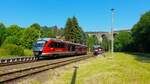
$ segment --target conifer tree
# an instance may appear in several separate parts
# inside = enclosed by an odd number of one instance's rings
[[[71,39],[71,35],[72,23],[71,18],[68,18],[66,24],[64,31],[65,31],[64,36],[65,36],[65,40],[70,41]]]
[[[79,26],[77,18],[74,16],[72,17],[74,18],[68,18],[66,23],[65,30],[65,34],[64,32],[65,38],[68,42],[69,41],[76,43],[84,43],[85,44],[86,43],[85,38],[86,40],[85,36],[86,36],[84,32],[80,26]]]

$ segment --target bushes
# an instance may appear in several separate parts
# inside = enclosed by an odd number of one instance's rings
[[[1,48],[0,49],[0,58],[7,56],[10,56],[8,55],[10,54],[6,53],[6,50]]]
[[[28,49],[25,49],[20,46],[18,46],[14,44],[3,44],[0,48],[0,58],[9,58],[23,56],[33,56],[32,50]]]
[[[5,51],[6,52],[10,55],[14,55],[23,56],[24,54],[24,49],[21,47],[14,44],[4,44],[6,45],[2,45],[2,47]]]
[[[27,56],[33,56],[32,50],[28,49],[24,49],[24,55]]]

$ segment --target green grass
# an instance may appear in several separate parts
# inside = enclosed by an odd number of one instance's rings
[[[142,55],[138,53],[139,54],[131,53],[115,53],[115,57],[111,58],[109,53],[107,53],[105,59],[104,57],[100,57],[92,58],[85,64],[84,65],[80,64],[79,63],[79,67],[77,71],[76,84],[150,84],[150,58],[145,58],[150,56],[150,54],[142,54]],[[65,71],[65,73],[61,75],[61,76],[59,81],[64,81],[63,84],[70,84],[72,79],[73,73],[73,69],[71,70]],[[143,56],[145,57],[142,57]]]
[[[20,57],[24,57],[22,56],[12,55],[8,54],[6,50],[2,48],[0,48],[0,58],[9,58]],[[26,49],[24,49],[24,56],[33,56],[32,50]]]

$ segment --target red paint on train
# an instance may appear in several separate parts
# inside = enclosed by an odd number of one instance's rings
[[[82,55],[87,54],[87,47],[84,45],[70,42],[66,41],[59,40],[50,38],[40,38],[42,39],[38,39],[38,41],[34,43],[33,48],[33,52],[35,56],[40,57],[44,57],[59,56],[65,56],[78,55]]]

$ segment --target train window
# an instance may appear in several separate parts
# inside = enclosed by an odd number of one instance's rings
[[[71,45],[68,44],[66,47],[67,47],[68,51],[71,51]]]
[[[49,44],[49,47],[58,48],[64,48],[64,43],[53,43]]]
[[[70,51],[75,51],[75,45],[70,45]]]
[[[57,48],[64,48],[64,43],[55,43],[57,44]]]
[[[60,43],[60,47],[59,45],[60,48],[64,48],[64,43]]]
[[[60,46],[60,43],[57,43],[57,48],[60,48],[61,44]]]
[[[50,46],[48,47],[57,48],[57,43],[52,43],[48,45]]]
[[[34,46],[37,47],[42,47],[48,42],[46,41],[36,41],[38,42],[34,43]]]

